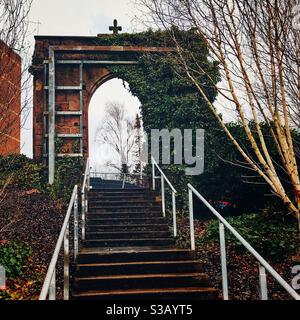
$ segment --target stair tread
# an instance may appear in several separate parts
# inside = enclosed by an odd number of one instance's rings
[[[158,278],[168,278],[189,277],[195,277],[208,278],[206,273],[201,273],[197,272],[195,273],[177,273],[171,274],[173,273],[167,274],[146,274],[126,275],[120,275],[100,276],[80,277],[76,277],[75,280],[91,280],[89,281],[98,280],[103,280],[118,279],[122,280],[123,279],[137,279]]]
[[[122,193],[123,192],[142,192],[147,192],[149,191],[145,188],[130,188],[126,189],[116,188],[93,188],[88,192],[96,193],[111,192],[115,193],[118,192]]]
[[[164,224],[131,224],[128,226],[133,227],[152,227],[165,226],[169,227],[170,226],[166,223]],[[111,228],[118,227],[126,227],[129,225],[105,225],[101,224],[97,225],[98,224],[92,224],[94,225],[89,225],[89,227],[101,228],[102,227],[108,228],[111,227]]]
[[[113,262],[107,263],[93,263],[81,264],[77,264],[78,267],[91,267],[110,266],[117,266],[136,265],[153,265],[158,264],[162,265],[163,264],[167,265],[178,264],[200,264],[200,262],[196,260],[180,260],[176,261],[145,261],[129,262],[125,262],[119,263],[121,262],[111,263]]]
[[[164,240],[170,241],[174,239],[170,237],[171,238],[149,238],[151,239],[140,238],[132,239],[128,238],[114,239],[106,238],[108,239],[86,239],[85,242],[87,242],[87,243],[92,241],[95,242],[106,242],[110,241],[113,242],[124,241],[122,242],[128,241],[130,242],[135,241],[135,242],[148,240],[151,241],[159,242],[160,241],[166,241]]]
[[[124,209],[132,208],[130,209],[135,208],[152,208],[161,209],[161,206],[155,206],[151,205],[147,206],[140,206],[136,205],[138,206],[89,206],[89,209],[118,209],[122,208],[122,209],[126,208]]]
[[[72,296],[77,297],[84,296],[88,296],[111,295],[128,295],[135,294],[156,293],[162,294],[171,293],[182,293],[195,292],[195,293],[199,292],[208,293],[208,292],[212,293],[216,293],[218,291],[217,290],[211,287],[186,287],[182,288],[173,287],[169,288],[164,288],[138,289],[134,289],[126,290],[128,289],[120,290],[103,290],[87,291],[80,293],[76,293]]]
[[[82,248],[82,249],[79,254],[92,254],[96,253],[103,254],[105,251],[105,254],[109,253],[112,251],[114,253],[119,253],[117,252],[124,253],[129,253],[127,254],[134,253],[157,253],[161,252],[166,253],[171,252],[169,253],[178,252],[182,252],[193,253],[194,251],[187,249],[167,248],[163,249],[145,249],[145,247],[137,247],[129,249],[127,248],[122,249],[124,250],[115,250],[107,249],[99,248],[101,249],[93,248]]]
[[[146,217],[145,219],[144,216],[142,216],[138,218],[136,217],[124,218],[126,217],[118,218],[110,218],[107,220],[146,220],[150,218]],[[152,217],[149,219],[155,219],[166,221],[164,217],[162,216],[160,217]],[[103,213],[95,213],[89,212],[87,216],[92,215],[100,215]],[[107,219],[102,218],[102,220],[104,220],[106,221]],[[109,212],[108,211],[107,213],[104,214],[110,213]],[[116,212],[111,212],[111,213],[115,213]],[[126,212],[121,212],[124,213],[128,213]],[[139,212],[134,212],[137,213]],[[147,213],[149,213],[148,211]],[[99,219],[101,219],[100,217]]]
[[[92,235],[97,235],[99,234],[104,235],[121,234],[143,234],[147,233],[151,234],[156,233],[167,233],[170,231],[156,231],[158,230],[152,231],[135,230],[131,230],[131,231],[103,231],[98,232],[88,231],[87,234]]]
[[[125,199],[127,200],[113,200],[108,202],[113,203],[124,203],[122,202],[131,203],[137,203],[135,202],[144,203],[153,203],[153,200],[151,199],[135,199],[131,200],[127,199],[129,200]],[[90,203],[92,203],[96,202],[96,203],[100,202],[104,203],[101,201],[104,199],[90,199]],[[111,199],[106,199],[109,200]]]
[[[153,211],[141,212],[125,211],[118,212],[114,211],[107,211],[103,212],[88,212],[88,215],[111,214],[119,214],[117,213],[126,214],[141,214],[145,215],[153,213],[158,214],[156,213],[162,214],[162,212],[158,211]],[[103,208],[98,208],[101,209]]]

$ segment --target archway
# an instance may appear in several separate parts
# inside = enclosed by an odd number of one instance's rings
[[[125,117],[131,121],[134,121],[136,114],[140,114],[140,106],[141,104],[138,98],[133,96],[128,89],[128,84],[123,82],[121,79],[114,78],[105,82],[96,90],[91,99],[89,105],[88,118],[89,154],[90,164],[92,168],[92,171],[101,172],[112,172],[117,170],[107,165],[108,162],[118,162],[118,156],[111,146],[100,142],[97,137],[97,133],[106,115],[105,111],[108,103],[119,103],[123,108],[124,106]]]
[[[123,39],[112,35],[98,35],[98,37],[70,37],[48,36],[36,36],[35,49],[31,71],[34,76],[33,113],[33,153],[35,159],[43,159],[48,166],[49,178],[49,183],[53,184],[55,173],[55,161],[57,157],[88,157],[88,108],[90,100],[97,88],[112,77],[108,66],[115,65],[136,65],[140,56],[145,53],[173,52],[173,48],[141,46],[139,41],[139,46],[129,46],[137,43],[131,35],[124,35]],[[149,44],[148,39],[141,41]]]

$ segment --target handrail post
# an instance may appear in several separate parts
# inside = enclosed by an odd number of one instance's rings
[[[194,225],[194,221],[193,204],[193,193],[191,189],[189,189],[189,211],[190,229],[190,234],[191,246],[191,250],[195,250],[195,242]]]
[[[88,169],[87,170],[87,189],[89,192],[90,188],[90,177],[91,173],[90,168],[91,170],[90,165],[89,159],[87,159],[87,164],[86,164]]]
[[[163,217],[166,217],[165,202],[165,193],[164,182],[164,178],[165,177],[161,176],[161,191],[162,203],[162,207]]]
[[[76,262],[78,254],[79,249],[78,224],[78,186],[76,189],[76,193],[74,205],[74,262]]]
[[[125,189],[126,178],[126,174],[124,172],[123,174],[123,178],[122,189]]]
[[[226,250],[225,233],[224,224],[220,222],[219,223],[219,227],[220,247],[221,261],[222,277],[223,300],[229,300],[228,285],[228,276],[227,267]]]
[[[156,187],[155,178],[155,165],[153,159],[152,160],[152,186],[154,191]]]
[[[49,289],[49,300],[56,300],[56,269],[55,267],[53,274],[51,278]]]
[[[143,186],[143,172],[142,161],[140,161],[140,185]]]
[[[69,274],[69,264],[70,266],[69,259],[69,223],[68,225],[65,232],[64,239],[64,300],[69,300],[69,281],[70,283]]]
[[[260,263],[259,266],[259,276],[260,292],[260,296],[261,300],[268,300],[267,280],[266,271],[265,267],[263,267]]]
[[[174,236],[176,239],[177,235],[177,226],[176,209],[176,196],[174,191],[172,191],[172,203],[173,219],[173,226]]]
[[[86,205],[85,196],[85,191],[83,191],[82,194],[82,211],[81,209],[82,217],[81,225],[82,231],[81,229],[82,233],[82,240],[85,240],[85,215],[86,207],[85,209]]]

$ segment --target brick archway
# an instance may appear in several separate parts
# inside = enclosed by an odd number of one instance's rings
[[[109,69],[109,65],[125,65],[129,67],[138,63],[139,56],[146,52],[172,52],[173,48],[155,47],[115,46],[106,46],[101,43],[101,38],[116,37],[112,35],[100,35],[96,37],[75,37],[35,36],[35,50],[30,71],[34,75],[33,112],[33,154],[35,159],[42,160],[49,165],[49,183],[53,183],[55,168],[55,158],[66,156],[87,158],[89,150],[88,127],[88,109],[91,98],[96,90],[104,83],[113,78]],[[56,150],[58,139],[60,143],[60,150]]]

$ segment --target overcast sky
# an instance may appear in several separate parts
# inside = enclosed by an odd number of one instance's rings
[[[30,16],[32,33],[41,35],[72,35],[95,36],[99,33],[109,33],[108,27],[112,24],[114,18],[118,19],[119,25],[123,26],[123,32],[133,32],[138,30],[133,20],[136,12],[133,0],[71,0],[34,0]],[[140,102],[124,89],[120,80],[114,79],[99,88],[93,97],[90,106],[89,112],[90,124],[89,122],[90,154],[93,163],[97,162],[101,166],[106,159],[107,161],[107,156],[102,158],[103,154],[108,154],[96,145],[95,140],[95,132],[103,116],[103,112],[106,102],[112,100],[124,103],[126,111],[129,115],[134,116],[139,110]],[[32,156],[32,114],[30,114],[22,131],[22,152],[29,156]],[[32,48],[34,44],[33,34],[31,35]]]

